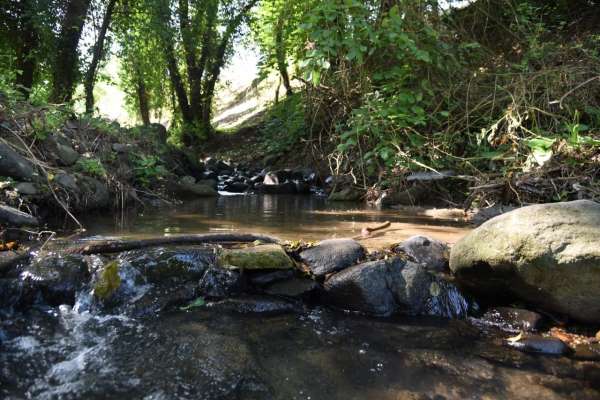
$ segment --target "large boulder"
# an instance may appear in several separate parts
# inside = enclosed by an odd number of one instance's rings
[[[174,184],[172,188],[173,192],[177,195],[184,198],[212,197],[218,196],[218,192],[212,187],[204,184],[184,182],[179,182],[181,183]]]
[[[571,202],[530,206],[518,209],[491,219],[465,237],[452,248],[449,266],[463,286],[493,302],[520,300],[551,312],[561,313],[583,322],[599,323],[600,316],[600,204],[585,200]]]
[[[7,145],[3,143],[0,143],[0,176],[11,177],[19,180],[30,181],[34,180],[37,176],[36,170],[32,162],[20,155]]]
[[[318,277],[334,272],[342,270],[358,263],[364,258],[366,253],[364,248],[356,241],[352,239],[329,239],[320,242],[315,246],[301,252],[300,257],[304,263],[306,263],[312,274]]]
[[[392,259],[374,261],[354,266],[334,275],[325,282],[326,299],[337,306],[374,315],[387,316],[400,312],[415,315],[432,315],[450,317],[464,317],[469,309],[469,304],[454,285],[430,273],[421,265],[396,257]]]

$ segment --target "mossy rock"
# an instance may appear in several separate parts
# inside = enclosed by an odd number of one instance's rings
[[[294,263],[280,245],[274,244],[266,244],[264,245],[258,245],[251,247],[235,249],[223,249],[218,256],[218,265],[222,267],[232,267],[242,269],[254,270],[269,269],[290,269],[294,268]]]
[[[518,209],[489,220],[457,243],[451,250],[450,267],[462,285],[493,303],[521,301],[553,313],[564,314],[580,322],[600,323],[600,204],[585,200],[571,202],[535,205]]]
[[[119,265],[117,261],[112,261],[105,265],[99,273],[99,276],[94,286],[94,296],[102,300],[105,300],[109,298],[117,291],[121,284],[121,279],[119,275]]]

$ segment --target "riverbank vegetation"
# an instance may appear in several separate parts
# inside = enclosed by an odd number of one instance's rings
[[[256,46],[260,55],[258,82],[276,75],[279,82],[263,116],[227,142],[260,164],[306,163],[369,200],[381,198],[382,193],[403,191],[411,187],[406,178],[413,172],[428,172],[430,177],[453,175],[450,187],[461,195],[448,197],[464,207],[487,200],[524,203],[599,197],[600,94],[600,5],[595,1],[479,0],[475,1],[331,0],[213,0],[206,2],[187,0],[30,0],[10,3],[0,14],[1,89],[4,99],[21,99],[48,110],[41,119],[30,120],[35,134],[43,136],[64,126],[64,118],[52,110],[55,104],[98,122],[94,87],[109,78],[102,73],[111,58],[119,61],[118,85],[125,94],[127,106],[144,126],[158,121],[169,125],[165,141],[197,158],[221,143],[223,134],[212,123],[221,74],[241,45]],[[100,166],[88,161],[80,167],[101,178],[104,174]],[[253,136],[254,151],[248,152],[244,134]]]

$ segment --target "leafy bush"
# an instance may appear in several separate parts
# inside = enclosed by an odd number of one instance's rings
[[[143,186],[148,187],[155,181],[160,180],[166,176],[168,172],[158,157],[150,155],[137,154],[133,154],[132,159],[135,174],[137,182]]]
[[[302,96],[298,94],[295,94],[287,97],[277,104],[271,107],[265,117],[265,123],[261,129],[261,132],[265,153],[277,155],[295,146],[306,135],[307,131],[305,124],[304,106]]]
[[[86,158],[82,157],[77,161],[76,165],[77,169],[86,174],[92,176],[102,178],[107,178],[107,172],[103,165],[101,161],[95,158]]]

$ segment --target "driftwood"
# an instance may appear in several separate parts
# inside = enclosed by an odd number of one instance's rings
[[[372,232],[385,229],[389,227],[390,227],[391,223],[388,221],[385,222],[380,224],[372,227],[366,227],[362,228],[361,233],[362,234],[353,238],[353,239],[357,240],[369,238]]]
[[[105,240],[84,242],[79,246],[70,246],[63,251],[68,254],[84,254],[82,255],[115,253],[132,250],[169,245],[192,245],[216,243],[245,243],[257,241],[268,243],[280,243],[280,240],[266,235],[226,233],[224,234],[197,234],[154,238],[135,240]]]

